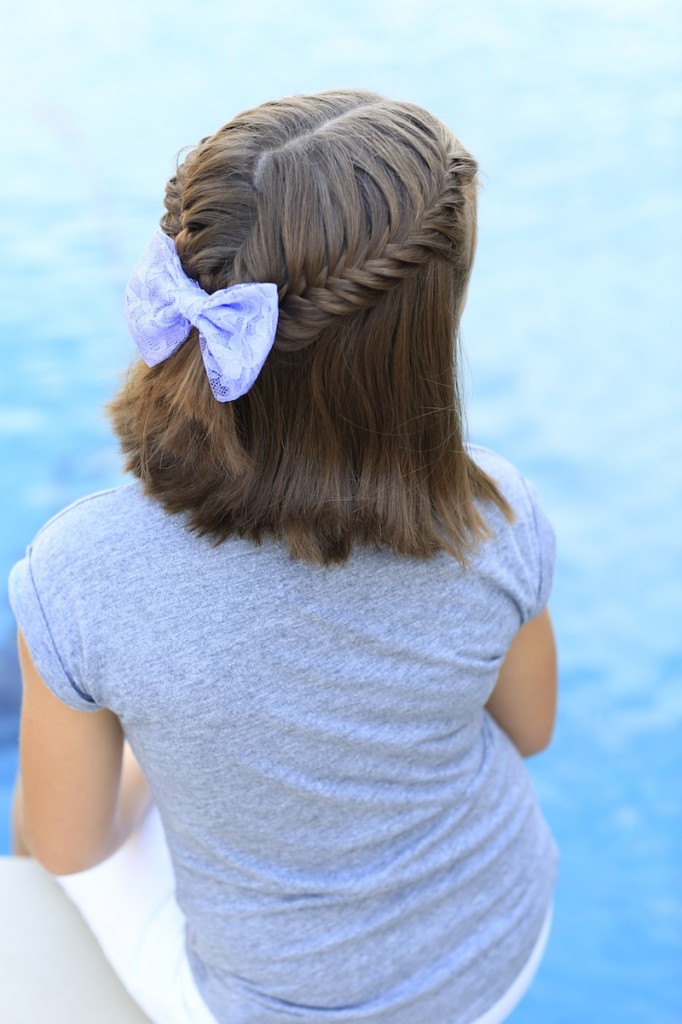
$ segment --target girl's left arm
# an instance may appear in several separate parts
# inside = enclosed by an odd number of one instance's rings
[[[15,851],[30,853],[54,874],[71,874],[93,867],[115,852],[142,819],[151,803],[149,791],[139,766],[125,743],[123,731],[116,715],[107,710],[88,713],[75,710],[62,703],[46,686],[35,667],[22,636],[19,632],[19,651],[23,682],[23,692],[20,733],[20,768],[15,795],[14,814]]]

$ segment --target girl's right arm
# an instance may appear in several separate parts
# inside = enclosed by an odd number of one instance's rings
[[[151,805],[151,796],[142,772],[124,738],[120,721],[111,711],[102,709],[90,714],[69,707],[56,697],[41,678],[20,632],[19,649],[23,683],[20,737],[20,769],[14,804],[15,849],[17,853],[30,853],[54,874],[72,874],[93,867],[115,852],[135,829]]]
[[[557,658],[553,629],[548,610],[546,609],[521,628],[514,638],[500,670],[497,682],[486,706],[487,711],[510,738],[523,757],[527,757],[544,750],[551,740],[556,714],[557,690]]]

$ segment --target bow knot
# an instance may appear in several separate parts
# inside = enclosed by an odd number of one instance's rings
[[[219,402],[231,401],[243,395],[252,387],[274,343],[278,317],[278,289],[273,283],[243,283],[208,294],[184,272],[172,240],[164,232],[158,232],[131,275],[126,290],[126,315],[129,331],[146,365],[153,366],[171,356],[186,339],[192,326],[198,328],[202,355],[212,392]]]

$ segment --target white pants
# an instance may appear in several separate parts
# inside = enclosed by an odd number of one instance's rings
[[[217,1024],[194,984],[185,948],[185,919],[175,900],[175,886],[171,863],[159,814],[155,807],[132,837],[110,858],[93,869],[74,875],[58,877],[57,881],[80,912],[97,939],[106,957],[127,991],[155,1024]],[[524,968],[502,998],[472,1024],[498,1024],[507,1019],[529,987],[540,964],[548,939],[551,923],[551,908],[537,942]]]
[[[106,958],[130,995],[155,1024],[216,1024],[215,1019],[203,1002],[194,982],[185,949],[185,919],[175,900],[175,885],[172,868],[159,813],[154,806],[136,831],[114,855],[93,869],[77,874],[58,877],[57,881],[78,909],[99,943]]]

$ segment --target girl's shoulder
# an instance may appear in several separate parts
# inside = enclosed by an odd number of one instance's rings
[[[39,529],[30,545],[32,549],[45,550],[57,547],[73,547],[81,550],[92,546],[97,547],[104,542],[109,547],[122,539],[130,543],[134,535],[139,533],[140,524],[158,518],[161,511],[157,504],[145,496],[140,482],[134,481],[111,488],[91,493],[76,500],[55,514]]]
[[[519,469],[503,456],[489,448],[476,444],[467,444],[467,451],[475,463],[495,481],[508,499],[520,496],[524,494],[528,483]]]
[[[535,487],[516,466],[493,450],[476,444],[468,444],[467,449],[472,459],[486,474],[492,478],[514,511],[518,522],[530,517],[534,522],[539,515],[544,515],[541,508],[539,496]]]
[[[86,526],[90,523],[97,523],[112,517],[119,518],[126,515],[145,498],[141,487],[137,480],[91,493],[75,500],[49,518],[36,534],[35,539]]]
[[[75,501],[51,517],[38,531],[28,546],[25,557],[15,568],[15,576],[21,566],[37,580],[48,577],[61,579],[65,586],[68,579],[99,575],[120,561],[127,561],[135,551],[150,544],[153,536],[159,536],[165,515],[159,506],[145,495],[139,483],[133,482],[90,494]]]

